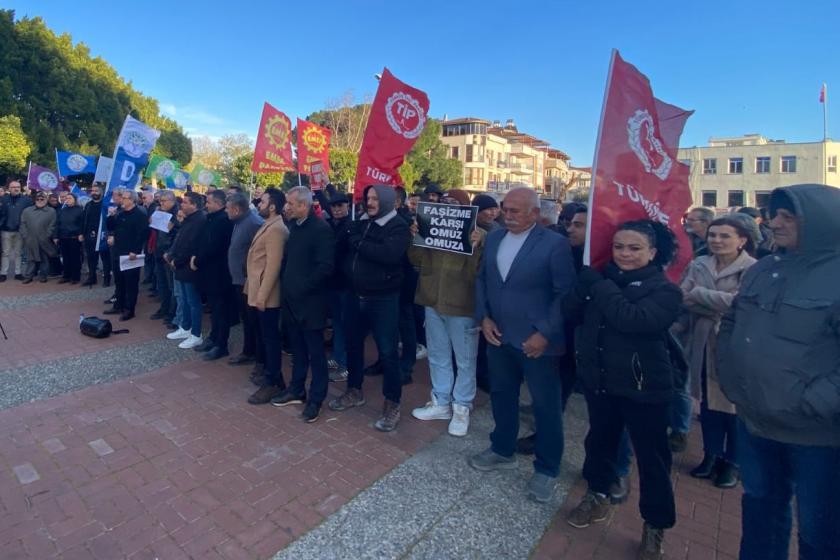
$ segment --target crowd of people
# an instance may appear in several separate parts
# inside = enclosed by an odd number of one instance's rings
[[[566,519],[579,529],[604,520],[631,493],[627,478],[635,455],[639,476],[639,507],[644,524],[638,558],[662,559],[664,532],[678,522],[671,479],[672,454],[685,450],[695,404],[699,404],[704,458],[689,474],[724,489],[744,484],[741,559],[787,559],[794,497],[798,514],[799,552],[802,559],[840,559],[840,343],[840,292],[832,279],[840,272],[840,190],[807,184],[774,190],[767,209],[744,208],[719,215],[709,208],[694,208],[683,219],[695,257],[676,285],[665,275],[679,248],[673,232],[658,222],[639,220],[620,224],[612,236],[612,260],[601,270],[583,265],[588,210],[585,204],[567,203],[558,215],[541,207],[537,192],[526,188],[510,189],[500,205],[494,197],[431,185],[418,194],[384,185],[367,186],[355,213],[349,198],[331,187],[314,192],[305,187],[258,190],[250,196],[239,186],[177,196],[171,191],[114,189],[105,227],[106,244],[97,247],[103,188],[95,184],[83,209],[73,194],[24,193],[14,180],[0,201],[3,257],[0,280],[45,281],[60,268],[61,282],[80,283],[82,257],[87,265],[86,285],[96,285],[101,261],[103,285],[116,284],[108,313],[127,321],[134,318],[141,278],[161,304],[151,317],[164,323],[170,339],[212,361],[228,357],[231,326],[243,324],[243,349],[227,361],[232,366],[253,365],[251,405],[300,406],[304,422],[316,422],[324,404],[338,412],[365,405],[364,377],[382,374],[383,408],[374,428],[388,433],[400,424],[402,386],[411,382],[416,359],[427,354],[432,386],[429,403],[410,412],[418,421],[446,420],[452,436],[466,436],[477,388],[488,389],[495,423],[488,448],[467,460],[479,472],[517,468],[517,453],[535,455],[527,495],[539,502],[551,501],[564,450],[563,412],[574,389],[585,396],[589,422],[583,473],[589,490]],[[419,201],[479,207],[470,256],[412,245]],[[518,440],[522,412],[532,414],[535,432]],[[168,231],[149,227],[155,210],[169,214]],[[365,366],[365,346],[369,334],[379,359]],[[347,384],[340,396],[327,401],[329,381]],[[285,380],[281,367],[284,350],[292,356],[291,378]],[[119,261],[142,258],[144,267],[125,268]],[[329,329],[332,351],[324,344]]]

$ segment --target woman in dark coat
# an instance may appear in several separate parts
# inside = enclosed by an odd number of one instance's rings
[[[80,281],[81,269],[81,251],[84,210],[78,203],[76,195],[72,193],[66,193],[65,204],[57,213],[57,220],[56,235],[63,263],[63,276],[59,283],[67,283],[76,284]]]
[[[610,487],[615,481],[615,459],[622,431],[627,428],[637,459],[640,481],[640,512],[645,522],[638,559],[662,559],[664,530],[675,524],[675,506],[670,477],[671,455],[668,442],[669,408],[675,389],[674,348],[668,330],[681,311],[682,295],[679,288],[667,280],[663,270],[676,253],[676,241],[672,232],[661,223],[645,220],[624,223],[614,234],[611,260],[602,273],[587,266],[580,272],[577,285],[564,302],[565,317],[581,324],[576,334],[577,373],[584,386],[588,406],[590,426],[584,474],[590,489],[566,520],[577,528],[606,519],[611,507],[609,496]]]

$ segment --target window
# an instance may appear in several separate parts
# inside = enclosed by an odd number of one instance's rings
[[[771,158],[769,157],[757,157],[755,164],[755,173],[760,174],[765,174],[770,173]]]
[[[827,172],[833,173],[837,173],[837,155],[832,155],[827,157]]]
[[[796,173],[797,169],[796,168],[797,161],[796,160],[796,156],[781,156],[781,173]]]
[[[739,157],[740,158],[729,158],[729,174],[743,174],[743,158]]]
[[[470,185],[482,185],[484,182],[484,169],[480,168],[465,168],[466,177],[465,184]]]
[[[715,208],[717,205],[717,191],[702,191],[702,206],[709,208]]]
[[[737,191],[733,190],[734,191],[728,191],[728,207],[744,207],[744,191],[738,190]]]
[[[470,162],[474,161],[473,156],[474,149],[472,144],[467,144],[466,149],[465,161]]]
[[[705,158],[703,161],[703,174],[708,174],[712,175],[716,174],[717,170],[716,163],[716,158]]]
[[[451,157],[454,159],[459,159],[459,147],[454,145],[451,149]]]
[[[758,208],[765,208],[769,207],[771,191],[756,191],[754,197],[755,195],[755,206]]]

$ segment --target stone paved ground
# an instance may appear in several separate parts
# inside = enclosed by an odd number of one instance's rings
[[[473,432],[463,441],[444,435],[446,422],[421,423],[410,418],[408,410],[425,402],[429,382],[425,362],[419,362],[415,382],[405,393],[403,421],[395,434],[381,434],[371,428],[381,402],[378,379],[366,381],[367,407],[340,414],[325,411],[317,423],[308,426],[297,419],[298,408],[249,407],[244,401],[252,389],[245,369],[195,361],[193,351],[178,350],[158,323],[140,318],[127,323],[132,333],[99,341],[83,337],[76,331],[79,314],[100,314],[110,290],[61,287],[52,282],[42,285],[0,284],[0,319],[10,339],[0,341],[0,439],[0,558],[263,559],[285,549],[284,558],[525,558],[529,553],[535,558],[632,558],[641,524],[633,499],[616,513],[610,523],[582,531],[565,527],[563,516],[584,490],[577,480],[581,458],[580,442],[585,428],[582,403],[573,401],[567,420],[568,446],[557,499],[544,507],[533,504],[521,495],[531,465],[523,459],[518,472],[482,475],[464,467],[464,456],[485,446],[492,421],[485,406],[476,412]],[[733,558],[737,549],[739,503],[737,491],[723,492],[684,475],[699,458],[699,439],[694,435],[689,452],[677,459],[675,471],[679,524],[668,536],[668,558]],[[149,316],[155,304],[142,294],[139,317]]]

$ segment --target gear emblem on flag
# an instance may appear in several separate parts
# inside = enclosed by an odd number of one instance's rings
[[[71,170],[75,172],[79,172],[88,166],[88,162],[86,158],[79,154],[71,154],[67,159],[67,167]]]
[[[396,92],[389,97],[386,103],[385,110],[387,120],[394,132],[408,139],[413,139],[418,137],[424,128],[426,118],[424,110],[418,101],[408,94],[401,92]]]
[[[326,136],[320,128],[310,126],[305,129],[302,136],[303,142],[309,151],[315,153],[322,153],[326,147],[327,143],[327,139]]]
[[[271,145],[278,149],[282,149],[288,142],[290,132],[288,121],[279,115],[275,115],[269,119],[265,127],[264,135]]]

